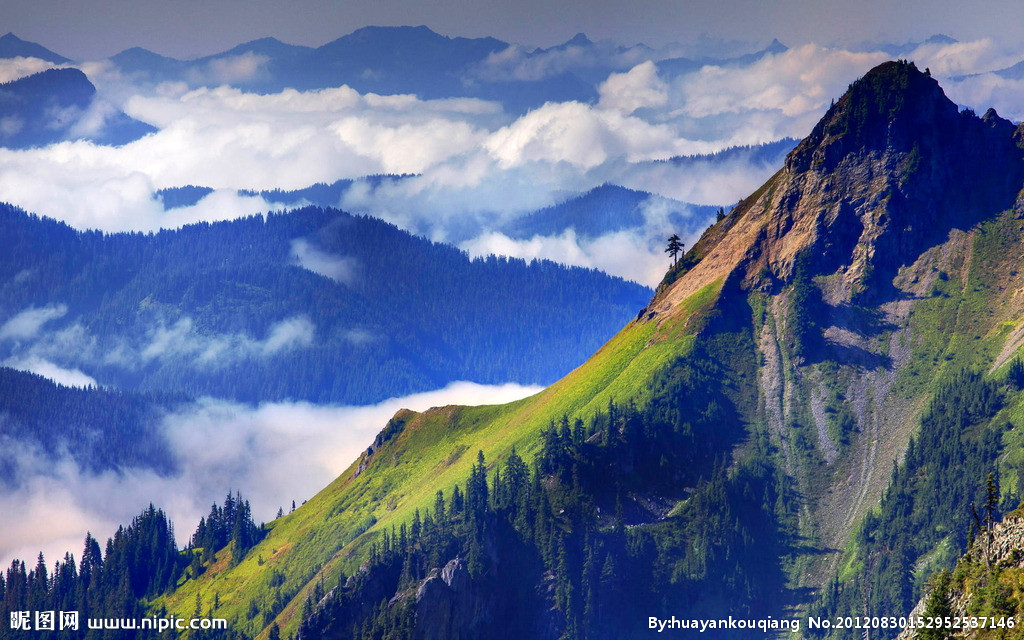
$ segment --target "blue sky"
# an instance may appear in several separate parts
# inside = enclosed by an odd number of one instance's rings
[[[980,0],[969,3],[958,0],[868,0],[856,3],[837,0],[585,0],[542,1],[538,0],[435,0],[429,3],[412,0],[349,1],[341,0],[209,0],[90,0],[85,2],[2,0],[0,4],[0,31],[10,31],[75,59],[103,58],[132,46],[142,46],[169,56],[192,57],[218,52],[241,42],[271,35],[290,43],[317,46],[366,25],[426,25],[446,35],[491,36],[519,43],[545,46],[563,42],[580,30],[595,38],[609,38],[625,43],[644,42],[659,45],[674,41],[693,43],[703,34],[713,39],[767,42],[774,36],[791,45],[809,42],[849,45],[863,41],[917,41],[935,33],[946,33],[963,41],[988,37],[1008,44],[1021,40],[1019,25],[1024,24],[1024,3],[1004,0]]]

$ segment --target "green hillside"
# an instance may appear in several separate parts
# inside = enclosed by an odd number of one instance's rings
[[[375,536],[394,525],[411,520],[414,510],[432,506],[437,489],[449,490],[468,476],[478,450],[490,459],[503,459],[514,449],[528,457],[538,449],[542,430],[562,416],[588,418],[607,407],[609,400],[643,399],[651,393],[646,383],[676,357],[686,354],[693,346],[696,330],[691,324],[714,303],[719,288],[711,284],[688,299],[686,314],[669,322],[637,321],[630,324],[581,367],[535,396],[508,405],[475,407],[441,407],[422,413],[403,411],[396,415],[378,437],[370,453],[364,453],[344,474],[295,512],[270,524],[269,534],[238,567],[228,570],[222,561],[197,580],[188,582],[160,604],[174,611],[192,611],[197,591],[204,602],[217,592],[221,606],[216,615],[244,620],[251,599],[263,612],[273,607],[279,591],[271,585],[274,570],[285,572],[286,580],[280,591],[289,601],[277,620],[287,632],[297,626],[296,609],[316,581],[336,583],[339,570],[351,574],[364,559],[366,547]],[[249,631],[258,631],[266,619],[254,621]]]

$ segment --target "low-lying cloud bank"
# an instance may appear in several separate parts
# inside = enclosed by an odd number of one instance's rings
[[[271,521],[279,507],[289,510],[292,499],[301,504],[335,478],[364,450],[391,416],[401,408],[420,410],[450,404],[492,404],[512,401],[539,392],[541,387],[510,384],[491,386],[459,381],[438,390],[388,400],[372,406],[355,407],[314,405],[307,403],[267,403],[256,407],[206,398],[163,418],[161,428],[178,462],[179,473],[163,477],[149,470],[135,469],[94,473],[83,470],[67,454],[57,462],[22,442],[0,440],[0,462],[15,469],[16,484],[0,492],[0,566],[7,566],[14,557],[32,561],[41,550],[51,563],[70,551],[79,557],[86,530],[102,540],[113,534],[118,525],[127,523],[150,503],[164,509],[175,523],[178,544],[185,544],[202,516],[229,491],[239,491],[252,502],[255,520]]]
[[[304,314],[295,315],[272,324],[261,338],[242,332],[206,334],[199,331],[190,316],[171,318],[157,314],[141,334],[130,338],[111,334],[98,336],[78,321],[50,330],[44,327],[46,323],[65,316],[67,305],[59,304],[41,308],[31,307],[18,312],[0,326],[0,365],[38,374],[64,385],[82,387],[97,385],[97,380],[82,372],[79,367],[94,370],[110,366],[126,371],[137,371],[154,363],[173,361],[195,368],[218,369],[246,359],[267,358],[313,345],[317,326]],[[353,328],[353,341],[366,340]]]

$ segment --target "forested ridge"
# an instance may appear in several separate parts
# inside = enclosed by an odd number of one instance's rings
[[[788,599],[783,567],[789,556],[795,498],[765,433],[755,434],[736,461],[729,465],[718,454],[747,437],[741,423],[742,405],[750,400],[743,378],[728,375],[722,364],[724,351],[679,359],[653,379],[654,395],[647,406],[610,404],[587,421],[562,418],[543,431],[541,448],[531,465],[513,451],[506,459],[489,464],[481,452],[465,485],[437,494],[433,507],[375,540],[368,563],[352,576],[341,575],[337,585],[317,583],[306,599],[298,637],[380,639],[419,638],[540,638],[599,639],[646,637],[645,618],[653,612],[700,611],[700,617],[769,617]]]
[[[83,469],[93,472],[143,467],[164,473],[173,471],[176,464],[165,439],[158,427],[161,414],[184,404],[188,399],[182,396],[156,393],[127,393],[112,389],[85,389],[62,386],[38,375],[0,367],[0,435],[5,445],[0,453],[0,487],[4,482],[19,483],[18,462],[25,456],[35,453],[53,459],[66,454]]]
[[[256,402],[288,398],[324,402],[363,403],[443,386],[452,381],[549,383],[580,363],[647,301],[649,289],[595,271],[545,262],[490,257],[472,260],[453,247],[414,237],[382,221],[316,208],[216,223],[202,223],[152,234],[83,231],[3,205],[0,209],[4,261],[0,268],[0,311],[7,319],[32,309],[61,309],[36,337],[0,339],[0,355],[20,357],[40,354],[62,366],[83,371],[101,383],[125,389],[170,391]]]

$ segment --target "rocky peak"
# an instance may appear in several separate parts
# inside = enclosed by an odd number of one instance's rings
[[[935,138],[938,133],[954,129],[959,115],[956,105],[946,97],[936,80],[927,72],[920,72],[913,62],[895,61],[880,65],[852,84],[844,95],[834,103],[812,132],[787,158],[786,168],[795,172],[805,171],[813,167],[831,170],[848,154],[869,151],[909,151],[923,139]]]
[[[701,288],[716,281],[775,293],[792,281],[798,256],[803,256],[808,276],[838,274],[829,294],[835,303],[862,297],[884,298],[891,293],[891,281],[899,267],[911,263],[926,249],[944,241],[953,229],[966,230],[985,218],[1012,207],[1024,182],[1024,146],[1020,130],[991,110],[982,117],[969,110],[959,111],[927,71],[921,72],[912,62],[898,61],[881,64],[853,83],[789,156],[782,171],[705,233],[684,262],[696,265],[665,288],[650,308],[662,314]]]

